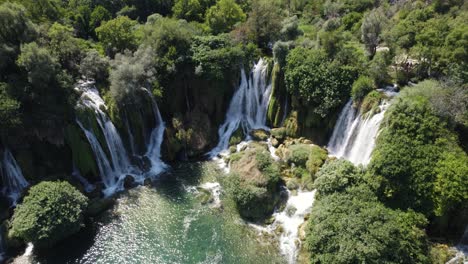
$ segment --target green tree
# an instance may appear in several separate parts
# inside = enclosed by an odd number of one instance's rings
[[[219,35],[217,36],[200,36],[194,37],[191,47],[192,59],[196,63],[195,73],[200,76],[212,80],[222,81],[233,72],[237,70],[242,66],[244,57],[244,51],[242,50],[242,46],[237,46],[233,44],[231,39],[226,35]]]
[[[49,28],[48,35],[50,39],[49,46],[50,44],[50,49],[53,53],[59,60],[60,64],[67,70],[76,70],[82,54],[81,48],[79,45],[79,40],[73,36],[73,28],[60,24],[56,22]]]
[[[12,67],[20,50],[20,45],[34,40],[36,33],[35,27],[28,17],[25,8],[19,4],[7,2],[0,5],[0,57],[2,58],[0,61],[0,78],[4,78],[7,73],[12,70]]]
[[[200,0],[176,0],[174,5],[172,9],[174,16],[178,18],[185,19],[189,21],[199,21],[203,18],[202,11],[202,7],[199,1]]]
[[[105,8],[104,7],[99,5],[94,8],[90,16],[89,25],[90,28],[92,33],[92,36],[95,36],[95,29],[99,27],[102,23],[111,19],[112,17],[111,13]]]
[[[355,187],[348,188],[346,192],[331,193],[315,201],[310,217],[314,221],[309,221],[305,246],[310,254],[310,263],[419,263],[430,263],[428,255],[428,242],[423,228],[427,223],[422,215],[411,212],[404,213],[399,211],[394,211],[387,208],[377,201],[374,194],[363,185]]]
[[[311,108],[315,114],[319,115],[323,118],[342,105],[343,101],[349,96],[352,84],[356,76],[356,70],[336,62],[330,62],[325,53],[321,50],[312,50],[299,47],[294,49],[288,54],[285,72],[285,80],[288,91],[302,100],[303,104]]]
[[[135,50],[137,46],[137,41],[135,33],[135,29],[138,22],[125,16],[121,16],[114,19],[104,22],[96,29],[96,33],[100,42],[101,42],[105,49],[107,54],[112,58],[117,52],[122,52],[127,49],[130,50]]]
[[[386,23],[387,23],[387,19],[383,11],[379,9],[375,9],[365,16],[361,28],[361,34],[362,32],[361,38],[366,47],[367,50],[372,58],[376,52],[376,49],[382,39],[381,34]]]
[[[374,81],[369,77],[367,76],[360,76],[353,84],[351,92],[351,98],[352,96],[354,102],[361,102],[368,93],[372,91],[375,87]]]
[[[435,114],[433,106],[430,99],[432,95],[437,95],[438,86],[436,82],[430,81],[424,81],[413,87],[404,89],[399,98],[389,109],[386,114],[386,121],[378,138],[369,168],[379,181],[378,188],[379,195],[385,202],[394,207],[406,209],[410,208],[423,213],[427,216],[434,215],[438,198],[435,192],[435,184],[439,174],[445,178],[438,180],[447,184],[445,177],[454,179],[452,188],[456,188],[460,176],[456,175],[463,172],[463,167],[459,168],[461,171],[454,173],[447,169],[447,165],[451,163],[456,164],[461,161],[454,161],[448,158],[445,153],[457,148],[457,138],[447,127],[446,122]],[[446,185],[443,189],[450,190]]]
[[[14,213],[11,225],[10,236],[21,239],[22,241],[31,242],[37,247],[43,248],[52,246],[61,240],[77,232],[83,226],[83,212],[87,205],[88,199],[75,188],[67,182],[48,182],[46,181],[32,187],[29,191],[22,204],[18,205]]]
[[[363,175],[361,171],[350,162],[346,160],[342,159],[336,160],[330,160],[325,163],[316,175],[316,179],[314,183],[314,187],[317,191],[317,199],[339,192],[344,192],[348,188],[363,182]]]
[[[149,48],[142,48],[133,54],[129,52],[122,54],[117,54],[115,58],[112,62],[112,68],[109,79],[110,81],[110,94],[120,106],[125,105],[139,104],[139,94],[142,88],[151,89],[155,80],[155,66],[153,58],[154,52]]]
[[[436,215],[447,215],[447,214],[458,210],[468,203],[468,187],[466,183],[468,180],[468,156],[462,149],[455,147],[452,151],[448,151],[443,154],[436,166],[436,170],[435,191]]]
[[[8,88],[6,83],[0,83],[0,135],[3,136],[8,135],[11,129],[17,127],[21,123],[20,114],[20,106],[19,102],[10,96],[9,95],[7,89]]]
[[[109,73],[109,69],[110,65],[108,57],[102,57],[96,50],[92,49],[93,50],[89,50],[81,61],[79,67],[80,74],[86,77],[86,78],[90,78],[95,80],[99,82],[107,80]]]
[[[215,5],[208,9],[205,20],[207,24],[215,35],[220,33],[227,32],[233,29],[234,25],[245,20],[246,16],[240,7],[234,0],[219,0]]]
[[[91,27],[91,23],[90,23],[92,11],[89,5],[82,5],[69,11],[70,15],[68,16],[71,18],[73,27],[76,31],[77,36],[81,38],[87,39],[88,37],[92,35],[94,28]]]
[[[49,91],[53,90],[55,86],[56,76],[59,69],[59,65],[57,59],[53,56],[50,55],[50,51],[45,48],[39,46],[34,42],[27,44],[21,46],[21,53],[17,61],[18,66],[25,70],[27,73],[27,78],[29,83],[33,88],[33,94],[48,96]],[[32,93],[31,96],[35,97]]]
[[[266,0],[253,0],[251,4],[251,10],[248,15],[246,23],[247,32],[250,38],[252,38],[255,42],[260,48],[265,49],[269,47],[275,41],[279,38],[279,33],[282,27],[281,23],[282,19],[282,15],[280,9],[275,4],[270,1]]]

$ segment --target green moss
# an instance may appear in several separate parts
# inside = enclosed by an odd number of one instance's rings
[[[455,252],[448,247],[447,245],[443,244],[433,244],[430,249],[431,263],[436,264],[444,264],[448,262],[449,260],[455,256]]]
[[[362,101],[360,108],[361,114],[365,114],[370,113],[371,115],[378,112],[379,110],[379,105],[384,96],[383,94],[377,91],[373,91],[366,95]]]
[[[229,145],[236,145],[240,143],[245,137],[245,135],[243,131],[242,127],[239,126],[239,127],[232,135],[229,141]]]
[[[328,152],[324,149],[319,147],[319,146],[314,145],[310,147],[312,148],[311,149],[306,165],[307,170],[312,174],[310,175],[315,175],[327,159],[328,157]]]
[[[271,214],[279,201],[279,191],[280,171],[278,166],[272,159],[267,149],[263,146],[258,145],[254,145],[247,150],[231,155],[231,165],[232,173],[229,175],[224,184],[229,195],[234,201],[241,216],[250,220],[257,221],[267,219]]]
[[[88,142],[85,135],[82,132],[80,128],[74,125],[68,125],[65,130],[65,138],[67,143],[70,147],[72,152],[72,158],[75,165],[84,176],[91,176],[98,177],[99,173],[95,159],[91,147]]]
[[[285,121],[284,127],[286,128],[286,134],[289,136],[293,137],[297,136],[297,135],[299,131],[298,118],[298,112],[296,111],[292,111],[289,116]]]

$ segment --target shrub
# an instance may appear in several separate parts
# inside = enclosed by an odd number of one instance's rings
[[[310,216],[313,221],[309,221],[305,247],[310,253],[310,263],[334,263],[338,264],[345,263],[429,263],[427,239],[423,228],[428,223],[422,215],[412,212],[401,212],[387,208],[378,202],[374,194],[364,186],[350,188],[346,193],[335,193],[316,200]]]
[[[368,113],[368,112],[377,110],[382,98],[382,93],[379,92],[374,90],[367,94],[362,101],[360,109],[361,114],[363,114]]]
[[[326,162],[325,164],[316,175],[316,179],[314,183],[314,186],[317,191],[317,197],[320,197],[332,194],[336,192],[341,192],[352,186],[357,183],[361,175],[356,167],[350,162],[342,159],[332,160]]]
[[[232,172],[226,180],[226,188],[228,195],[232,198],[235,203],[240,215],[244,218],[255,221],[264,219],[272,213],[279,200],[279,188],[278,184],[280,180],[280,171],[278,166],[272,159],[268,151],[262,146],[253,146],[254,147],[231,155],[231,166]]]
[[[306,165],[307,170],[313,175],[315,175],[320,168],[328,157],[328,153],[325,149],[318,147],[320,146],[313,145],[310,152]]]
[[[310,145],[304,144],[296,144],[288,147],[289,153],[285,159],[289,164],[290,164],[294,163],[296,166],[305,167],[307,161],[311,152],[312,147]]]
[[[81,227],[83,223],[83,210],[87,207],[88,199],[75,188],[67,182],[42,182],[30,189],[28,194],[24,199],[23,203],[16,208],[13,217],[10,233],[12,237],[20,239],[27,242],[31,242],[36,246],[40,248],[48,247],[52,246],[61,240],[77,232]]]
[[[351,92],[352,99],[356,102],[361,102],[365,96],[375,88],[374,82],[370,77],[366,76],[360,76],[353,84]]]

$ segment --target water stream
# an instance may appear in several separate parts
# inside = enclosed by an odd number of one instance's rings
[[[267,79],[268,64],[265,60],[261,59],[254,66],[251,74],[247,77],[244,70],[241,70],[241,82],[234,94],[226,114],[226,120],[220,127],[218,131],[219,141],[216,147],[211,150],[207,155],[211,158],[215,157],[222,152],[228,149],[230,137],[240,126],[243,130],[245,135],[248,135],[251,130],[256,129],[264,129],[268,130],[269,128],[265,126],[266,120],[266,115],[271,94],[272,88],[271,84]]]
[[[1,181],[3,185],[0,190],[1,194],[9,199],[11,206],[15,206],[17,202],[20,197],[23,190],[29,185],[23,175],[21,170],[12,154],[8,149],[4,149],[2,157],[0,164],[0,171]]]
[[[85,264],[142,263],[180,264],[203,263],[211,264],[222,263],[246,264],[251,263],[265,264],[284,263],[275,245],[269,241],[261,242],[256,232],[241,220],[230,202],[225,200],[216,181],[221,173],[214,162],[173,164],[173,175],[158,182],[155,187],[140,186],[130,190],[119,198],[114,209],[96,219],[97,225],[95,231],[89,231],[90,235],[78,235],[63,242],[56,249],[39,254],[34,252],[32,263],[52,264],[75,263]],[[211,203],[204,203],[202,188],[213,194]],[[85,229],[82,233],[87,234]]]
[[[379,106],[379,112],[372,115],[367,114],[363,115],[353,105],[353,101],[349,100],[341,112],[338,119],[327,147],[331,155],[349,160],[355,164],[360,164],[367,165],[370,161],[372,152],[375,146],[375,142],[380,129],[380,125],[384,118],[385,113],[391,103],[391,99],[383,99]],[[388,88],[380,91],[390,98],[396,95],[393,89]]]
[[[160,151],[165,127],[157,105],[151,93],[145,89],[144,90],[152,100],[152,107],[155,120],[155,126],[151,133],[146,154],[144,155],[151,161],[151,168],[149,172],[145,172],[131,164],[128,153],[116,128],[105,112],[107,108],[104,101],[100,96],[98,91],[94,86],[92,82],[81,82],[76,89],[82,92],[78,105],[78,107],[84,107],[93,110],[97,122],[104,137],[105,144],[101,144],[97,137],[90,128],[85,127],[83,120],[75,120],[85,134],[92,148],[101,177],[105,187],[103,192],[107,196],[119,191],[123,190],[123,183],[126,176],[129,175],[133,177],[136,182],[141,184],[147,178],[153,178],[163,172],[168,167],[160,160]],[[131,142],[133,137],[130,129],[128,129]],[[134,147],[132,147],[132,152],[134,151]]]

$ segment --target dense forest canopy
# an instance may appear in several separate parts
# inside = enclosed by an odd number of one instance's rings
[[[456,0],[411,1],[405,0],[76,0],[0,0],[0,147],[13,149],[28,181],[35,185],[14,214],[12,236],[18,239],[38,241],[48,247],[62,238],[59,231],[82,223],[87,198],[66,183],[60,182],[55,186],[47,180],[68,180],[75,165],[86,178],[97,180],[97,166],[75,120],[88,114],[75,108],[81,94],[74,88],[80,80],[93,80],[108,107],[105,111],[123,134],[125,147],[131,139],[127,127],[135,127],[135,152],[143,153],[147,128],[155,122],[146,113],[155,111],[141,93],[146,90],[155,97],[166,125],[162,154],[165,160],[190,159],[198,159],[216,144],[218,127],[222,121],[240,77],[240,69],[250,70],[254,62],[264,56],[270,63],[268,75],[274,85],[266,119],[269,126],[281,128],[282,137],[308,137],[317,145],[325,145],[344,105],[352,97],[354,107],[363,113],[377,114],[379,103],[386,99],[377,89],[395,85],[402,91],[385,114],[370,164],[365,168],[343,160],[327,160],[325,151],[300,146],[290,147],[286,162],[303,186],[317,189],[316,204],[311,213],[305,246],[311,263],[437,263],[441,253],[431,244],[437,239],[454,242],[464,231],[468,218],[468,1]],[[278,199],[265,193],[278,190],[279,168],[266,153],[247,153],[257,160],[266,183],[255,185],[234,172],[228,190],[238,204],[241,214],[252,218],[272,212],[274,207],[250,209],[265,199]],[[54,211],[66,226],[45,223],[39,226],[31,226],[31,219],[38,216],[30,211],[42,207],[33,201],[61,186],[64,193],[53,194],[71,205],[64,214]],[[242,130],[231,138],[242,139]]]

